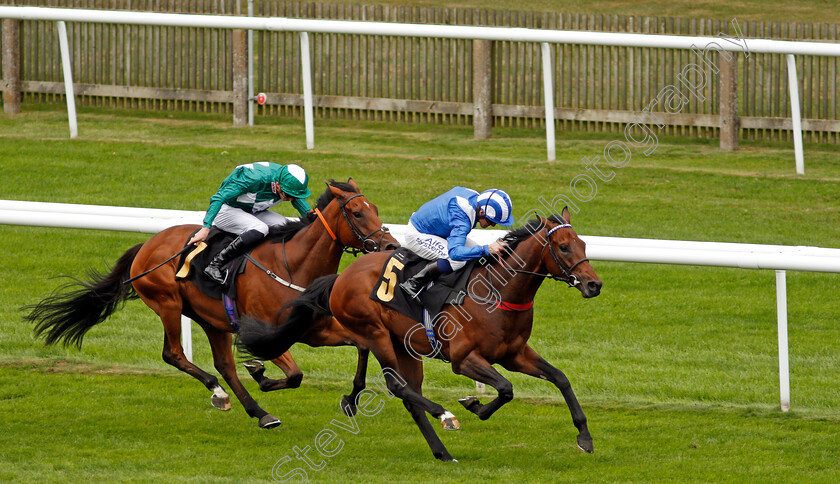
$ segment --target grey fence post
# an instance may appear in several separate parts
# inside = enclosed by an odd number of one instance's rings
[[[474,135],[474,139],[486,139],[491,137],[492,123],[492,62],[491,58],[492,42],[488,40],[473,40],[473,69]]]
[[[233,59],[233,106],[234,126],[239,127],[248,125],[248,82],[247,57],[247,34],[245,30],[235,29],[232,33]]]
[[[3,54],[2,77],[5,81],[5,86],[3,90],[3,104],[5,113],[14,114],[21,112],[21,94],[20,61],[19,49],[20,43],[20,20],[12,19],[2,19],[2,36]]]
[[[738,151],[739,135],[741,124],[738,109],[737,84],[737,68],[738,56],[720,52],[719,56],[721,68],[719,77],[720,89],[720,150],[725,151]]]

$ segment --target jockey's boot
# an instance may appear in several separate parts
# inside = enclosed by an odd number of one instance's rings
[[[404,282],[399,285],[411,298],[416,298],[422,290],[426,287],[428,283],[437,279],[441,274],[441,273],[436,260],[429,263],[419,272]]]
[[[222,267],[238,256],[244,253],[258,241],[262,239],[263,235],[258,230],[250,230],[236,237],[228,246],[223,249],[215,256],[204,270],[205,274],[219,284],[224,284],[226,280],[226,273],[222,271]]]

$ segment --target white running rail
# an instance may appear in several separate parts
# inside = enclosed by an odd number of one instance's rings
[[[776,270],[780,394],[781,410],[788,411],[790,407],[789,373],[787,327],[786,270],[840,273],[840,249],[799,246],[770,245],[586,236],[580,236],[587,243],[587,256],[592,260],[708,266]],[[154,233],[175,225],[201,223],[204,212],[107,206],[0,200],[0,224],[91,229]],[[474,230],[470,236],[480,243],[488,243],[504,235],[504,230]],[[191,326],[189,318],[182,317],[182,338],[185,352],[192,361]],[[386,224],[396,239],[402,243],[406,225]]]

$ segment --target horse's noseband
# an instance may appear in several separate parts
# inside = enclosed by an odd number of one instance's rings
[[[343,250],[356,256],[360,253],[365,253],[377,252],[380,250],[382,241],[387,233],[389,233],[389,229],[383,225],[366,235],[361,232],[356,225],[354,225],[349,216],[345,210],[345,206],[352,200],[358,197],[362,197],[362,194],[357,194],[352,196],[343,202],[339,202],[340,210],[352,232],[361,243],[362,247],[361,250],[351,247],[343,246]],[[371,237],[378,232],[382,232],[377,241]],[[338,239],[335,239],[337,243],[341,244]]]
[[[574,269],[580,264],[589,260],[589,259],[585,257],[581,259],[566,269],[560,258],[556,253],[550,239],[551,234],[557,230],[563,228],[571,228],[571,224],[565,223],[554,227],[549,230],[546,226],[546,231],[547,247],[553,259],[558,267],[563,273],[563,277],[550,274],[546,276],[566,283],[571,287],[575,287],[581,283],[573,273]]]
[[[548,278],[566,283],[570,287],[575,287],[581,283],[573,273],[574,269],[583,262],[590,261],[585,257],[573,264],[568,268],[564,268],[564,264],[560,258],[556,253],[550,239],[551,234],[555,231],[562,228],[571,228],[571,224],[566,223],[556,226],[550,230],[545,226],[545,236],[547,244],[543,246],[543,252],[548,248],[549,252],[563,275],[559,276],[549,273],[544,274],[540,273],[522,270],[507,266],[507,270],[517,273],[534,275]],[[504,264],[500,256],[498,262]],[[534,233],[544,227],[537,228]]]

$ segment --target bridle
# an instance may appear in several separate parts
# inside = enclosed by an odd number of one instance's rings
[[[558,267],[563,273],[563,277],[553,275],[549,275],[552,279],[561,281],[567,283],[570,287],[574,287],[580,284],[580,282],[573,273],[574,269],[583,262],[590,261],[585,256],[567,268],[564,268],[562,262],[556,253],[550,239],[550,235],[557,230],[563,228],[572,228],[571,224],[565,223],[554,227],[550,231],[546,226],[546,238],[548,242],[547,246],[550,254]],[[546,246],[542,249],[545,250]]]
[[[344,252],[352,254],[357,257],[359,253],[368,253],[380,251],[382,241],[389,230],[384,224],[366,235],[365,236],[353,222],[345,210],[345,206],[352,200],[358,197],[362,197],[362,194],[356,194],[343,201],[339,201],[340,210],[352,232],[361,243],[361,249],[344,245],[329,226],[326,220],[318,208],[314,209],[316,214],[327,230],[332,239],[340,246]],[[377,241],[372,238],[377,232],[382,232]]]
[[[543,246],[542,253],[547,249],[558,267],[563,274],[560,276],[549,273],[545,274],[517,269],[509,265],[504,263],[501,257],[497,257],[499,261],[509,272],[528,274],[552,279],[553,280],[564,282],[570,287],[575,287],[581,283],[573,273],[574,269],[583,262],[590,261],[585,257],[579,260],[567,268],[564,265],[561,259],[557,254],[551,241],[550,236],[557,230],[563,228],[572,228],[571,224],[567,223],[563,223],[554,227],[549,230],[548,227],[544,225],[547,244]]]

